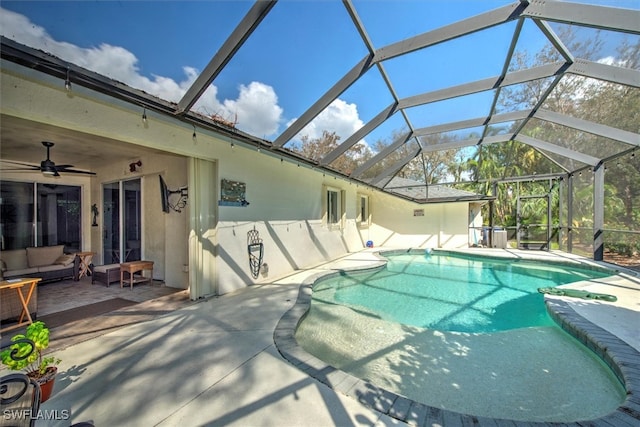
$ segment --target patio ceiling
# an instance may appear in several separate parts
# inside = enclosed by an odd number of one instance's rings
[[[159,112],[174,116],[191,124],[216,130],[243,143],[267,149],[274,153],[402,196],[425,202],[429,198],[408,196],[409,192],[398,190],[397,182],[405,182],[408,187],[455,184],[451,182],[430,182],[427,176],[428,163],[437,152],[455,151],[459,160],[473,158],[486,146],[514,142],[530,147],[548,159],[555,167],[549,174],[561,175],[596,166],[636,150],[640,145],[639,124],[621,128],[618,122],[596,122],[551,108],[549,102],[564,81],[580,79],[587,86],[604,82],[637,91],[640,87],[640,71],[637,66],[619,61],[594,61],[573,51],[561,32],[563,28],[598,30],[619,44],[624,40],[632,45],[640,45],[640,11],[556,1],[519,1],[379,47],[373,41],[366,18],[359,13],[359,2],[344,0],[343,9],[366,53],[331,86],[319,88],[320,96],[279,134],[269,139],[238,129],[234,123],[198,111],[197,104],[248,42],[279,7],[288,7],[286,2],[258,1],[249,10],[177,103],[166,101],[60,59],[2,38],[2,58],[28,66],[64,79],[71,75],[74,84],[80,84]],[[474,35],[498,29],[510,35],[494,75],[417,93],[406,93],[404,79],[408,72],[416,79],[430,79],[429,70],[411,70],[412,56],[423,54],[436,46],[450,46],[455,49],[459,40],[478,50],[496,48],[482,44],[474,45]],[[370,114],[359,129],[341,139],[339,144],[313,158],[306,158],[300,147],[300,133],[341,97],[349,99],[352,90],[366,79],[377,79],[384,96],[376,95],[377,113]],[[516,61],[521,41],[533,35],[554,49],[558,60],[524,66]],[[469,117],[453,117],[433,123],[433,109],[454,102],[482,103],[483,114]],[[500,107],[509,91],[538,81],[540,89],[539,97],[528,104],[516,103],[510,108]],[[537,136],[540,123],[558,128],[579,144]],[[370,143],[373,139],[384,140],[367,156],[359,157],[352,151],[366,139]],[[461,53],[460,62],[451,67],[472,67]],[[521,176],[500,176],[500,180],[521,179]],[[475,176],[475,180],[495,180],[499,178]],[[468,172],[455,182],[471,179]],[[341,160],[349,158],[348,167]],[[608,149],[601,149],[604,140]]]

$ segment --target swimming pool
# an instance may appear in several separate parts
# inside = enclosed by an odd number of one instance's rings
[[[370,311],[385,320],[413,326],[445,331],[470,332],[491,332],[535,326],[550,326],[554,323],[545,309],[543,296],[537,290],[542,287],[551,287],[583,280],[603,278],[613,274],[603,269],[591,269],[569,264],[542,264],[524,260],[510,260],[466,255],[439,251],[431,254],[417,253],[403,253],[388,256],[388,261],[384,269],[362,272],[343,272],[338,276],[323,280],[314,286],[314,300],[340,304],[356,309]]]
[[[552,277],[554,281],[566,274],[566,265],[539,266],[512,262],[506,265],[500,262],[487,273],[476,263],[487,260],[444,255],[455,260],[436,257],[430,261],[445,262],[440,276],[445,279],[446,287],[459,287],[459,282],[470,282],[471,286],[484,287],[481,276],[493,274],[508,296],[498,297],[500,290],[485,288],[447,293],[433,290],[413,296],[407,290],[422,267],[391,259],[385,270],[354,273],[346,282],[344,273],[331,279],[343,284],[339,291],[324,280],[316,282],[309,312],[296,330],[296,340],[305,350],[333,366],[395,393],[434,407],[480,416],[528,421],[554,421],[563,422],[595,418],[615,410],[625,398],[624,389],[608,367],[592,352],[565,333],[548,318],[540,295],[538,314],[527,315],[527,323],[487,320],[491,311],[488,301],[498,302],[499,312],[510,313],[510,317],[518,317],[520,302],[530,306],[532,295],[537,294],[537,283],[532,291],[522,284],[508,283],[501,271],[515,270],[520,281],[524,281],[521,270],[531,269],[534,277]],[[395,291],[390,291],[375,281],[380,277],[395,277]],[[589,276],[603,277],[604,271],[578,270],[579,281]],[[374,297],[362,299],[360,286],[374,289]],[[436,316],[428,315],[426,326],[424,316],[415,316],[415,311],[436,312]],[[470,331],[474,319],[479,319],[482,325],[479,330]],[[473,266],[469,272],[460,266],[460,262]],[[391,296],[400,295],[400,302],[393,302]],[[373,277],[375,285],[362,285]],[[430,311],[432,302],[442,307]],[[472,315],[463,314],[466,308]],[[413,304],[413,298],[421,303]]]

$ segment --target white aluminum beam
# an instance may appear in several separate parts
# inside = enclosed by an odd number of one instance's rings
[[[563,56],[567,62],[572,63],[575,61],[575,58],[557,35],[551,28],[547,22],[542,21],[538,20],[534,20],[535,23],[540,29],[550,42],[559,52]]]
[[[477,145],[481,142],[481,138],[472,138],[464,140],[455,141],[444,143],[434,144],[423,146],[423,152],[428,153],[445,150],[456,149]]]
[[[572,73],[583,76],[589,77],[614,83],[624,85],[640,88],[640,71],[629,68],[626,68],[593,62],[583,59],[577,59],[567,70],[568,73]]]
[[[359,177],[367,170],[380,161],[386,157],[391,153],[407,142],[411,137],[411,132],[406,132],[408,133],[402,135],[398,138],[393,143],[389,145],[368,161],[354,170],[350,176],[350,177],[355,178]]]
[[[512,133],[507,133],[509,134],[494,135],[488,136],[483,137],[482,142],[481,140],[482,145],[484,145],[496,143],[502,143],[507,142],[514,139],[516,135]]]
[[[516,2],[509,5],[465,19],[449,25],[386,46],[377,50],[375,57],[375,62],[383,61],[450,40],[517,19],[528,6],[528,2]]]
[[[367,55],[346,74],[330,89],[281,134],[276,139],[273,143],[273,147],[281,147],[294,137],[308,124],[329,105],[341,94],[353,84],[373,66],[372,55]]]
[[[383,171],[371,181],[374,186],[390,175],[394,175],[408,163],[420,153],[420,149],[417,148],[405,156],[400,160],[394,164]]]
[[[534,118],[544,120],[575,129],[636,146],[640,146],[640,134],[635,133],[588,121],[547,110],[541,109],[534,114]]]
[[[176,111],[177,114],[181,114],[190,109],[207,89],[211,83],[224,68],[269,12],[275,4],[277,0],[270,0],[268,1],[256,1],[252,7],[231,34],[195,81],[189,88],[178,104]]]
[[[322,158],[319,163],[322,166],[330,164],[346,151],[361,140],[368,134],[394,114],[397,112],[397,103],[392,104],[363,126],[346,140],[341,144]]]
[[[439,125],[416,129],[413,136],[424,136],[432,134],[447,132],[481,126],[514,121],[518,120],[522,120],[526,118],[531,114],[532,110],[523,110],[495,115],[490,117],[488,122],[486,117],[483,117],[472,119],[455,122],[446,123]]]
[[[601,159],[596,158],[573,150],[558,146],[558,145],[543,141],[524,135],[516,135],[515,140],[539,149],[548,151],[592,166],[595,166],[601,162]]]
[[[443,150],[455,149],[477,145],[482,143],[483,145],[497,143],[503,143],[509,141],[514,138],[514,134],[508,134],[487,136],[483,138],[473,138],[457,141],[423,146],[423,152],[433,152]]]
[[[536,19],[548,20],[563,23],[636,34],[640,34],[640,11],[635,10],[591,5],[585,4],[567,2],[563,1],[546,0],[532,2],[522,14],[529,17]]]
[[[490,90],[511,85],[519,84],[531,81],[554,76],[560,74],[567,65],[563,62],[555,62],[557,63],[548,64],[508,73],[502,79],[502,76],[497,76],[430,92],[401,99],[399,105],[399,109],[409,108],[430,103]]]

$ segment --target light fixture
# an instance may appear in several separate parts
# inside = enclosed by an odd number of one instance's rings
[[[41,170],[42,174],[50,176],[56,176],[57,174],[56,168],[49,165],[44,165]]]
[[[143,109],[142,120],[145,125],[147,122],[146,108]]]
[[[195,142],[197,138],[197,137],[195,124],[194,126],[193,124],[193,131],[192,138]]]
[[[234,149],[235,145],[232,141],[230,144],[231,149]]]
[[[132,173],[137,171],[136,168],[136,167],[140,167],[142,166],[142,162],[139,160],[136,162],[130,163],[129,166],[129,171],[132,172]]]

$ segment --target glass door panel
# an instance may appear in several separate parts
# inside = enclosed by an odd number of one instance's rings
[[[5,250],[20,249],[35,245],[34,202],[34,187],[33,183],[2,181],[0,185],[0,249]]]
[[[65,245],[65,253],[80,251],[81,223],[81,212],[80,187],[52,184],[37,184],[37,246]]]
[[[125,243],[124,254],[124,262],[141,260],[141,179],[137,179],[123,182],[124,190],[124,235],[123,242]]]
[[[103,184],[103,244],[104,264],[120,263],[120,182]]]
[[[105,264],[129,262],[141,259],[141,179],[128,180],[103,185],[103,205],[104,218],[103,241],[104,260]]]

